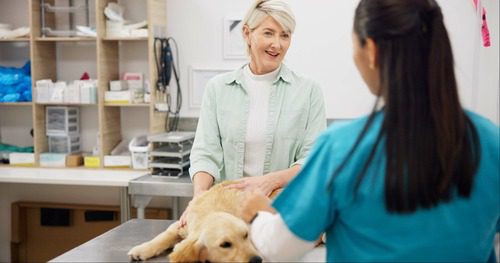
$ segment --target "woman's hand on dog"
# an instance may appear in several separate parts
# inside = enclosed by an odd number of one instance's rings
[[[273,190],[279,187],[273,176],[269,175],[259,176],[245,177],[237,180],[233,183],[225,186],[227,188],[233,189],[237,189],[249,192],[257,192],[265,196],[269,196]]]
[[[266,196],[258,192],[253,192],[251,193],[247,193],[244,199],[242,207],[241,216],[244,221],[250,224],[256,216],[258,211],[265,211],[275,213],[275,210],[271,206],[271,200]]]
[[[188,204],[188,205],[179,219],[179,228],[181,228],[187,225],[187,216],[189,213],[190,207],[194,200],[202,193],[206,191],[206,190],[204,191],[195,191],[194,195],[192,199]]]
[[[179,228],[185,227],[183,226],[187,225],[187,215],[189,212],[189,205],[191,202],[190,200],[190,202],[179,219],[179,226],[178,224]]]

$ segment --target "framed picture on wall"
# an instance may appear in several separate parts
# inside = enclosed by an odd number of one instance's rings
[[[223,43],[223,51],[224,59],[247,59],[246,52],[246,48],[244,44],[244,40],[242,34],[242,19],[234,18],[224,18],[223,38],[224,36]]]
[[[223,68],[201,67],[191,66],[189,69],[189,84],[188,88],[189,108],[193,109],[197,109],[201,108],[201,106],[204,90],[208,81],[215,76],[233,70],[228,68]]]

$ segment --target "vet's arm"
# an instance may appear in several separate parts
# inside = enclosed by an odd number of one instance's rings
[[[275,262],[292,262],[297,261],[301,258],[308,252],[315,247],[315,242],[306,241],[299,238],[291,232],[279,214],[274,214],[263,211],[259,211],[257,216],[253,221],[251,225],[250,236],[254,245],[266,261]]]
[[[245,222],[250,223],[253,221],[259,211],[265,211],[273,213],[276,213],[275,209],[271,205],[271,201],[268,197],[256,192],[248,193],[245,197],[243,203],[241,207],[241,217]]]

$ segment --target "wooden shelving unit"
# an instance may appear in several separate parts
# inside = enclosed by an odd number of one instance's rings
[[[108,87],[109,81],[119,79],[120,75],[120,60],[119,56],[120,46],[124,43],[131,43],[144,42],[147,46],[147,55],[144,59],[148,66],[147,79],[152,87],[156,81],[157,75],[154,57],[154,43],[153,28],[166,30],[166,0],[140,0],[141,4],[146,5],[146,19],[148,23],[148,37],[136,37],[124,38],[106,37],[104,9],[109,2],[116,2],[126,4],[128,0],[90,0],[93,7],[97,37],[42,37],[41,30],[41,11],[40,0],[22,0],[28,2],[27,14],[29,18],[29,25],[32,35],[28,38],[0,40],[0,42],[28,42],[30,46],[29,50],[31,62],[31,69],[33,100],[36,100],[36,92],[35,85],[36,81],[44,79],[58,80],[58,53],[59,43],[64,42],[66,46],[81,43],[95,43],[95,65],[98,83],[97,104],[45,103],[30,102],[26,103],[0,103],[0,113],[3,105],[7,106],[32,107],[32,121],[34,133],[33,143],[35,150],[35,167],[38,166],[40,153],[49,151],[45,124],[46,120],[45,111],[46,106],[59,105],[64,106],[97,107],[95,119],[98,127],[100,151],[99,156],[102,169],[104,156],[109,154],[112,150],[122,139],[122,118],[127,116],[121,116],[123,109],[136,110],[147,108],[148,120],[149,127],[142,127],[150,133],[164,132],[167,114],[155,111],[154,105],[157,100],[155,90],[151,88],[150,102],[138,104],[105,104],[104,95]],[[46,14],[45,19],[47,25],[52,26],[56,23],[54,16]],[[80,125],[80,130],[85,130],[85,126]],[[54,3],[54,1],[45,0],[45,2]],[[74,0],[76,3],[81,0]]]

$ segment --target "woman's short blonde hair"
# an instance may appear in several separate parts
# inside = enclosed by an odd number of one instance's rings
[[[247,25],[250,30],[251,31],[256,28],[269,16],[276,20],[280,25],[282,27],[291,34],[293,33],[296,25],[295,18],[289,6],[285,1],[281,0],[257,0],[251,7],[248,11],[243,21],[242,20],[243,25]],[[250,54],[250,48],[247,44],[247,54]]]

